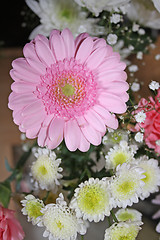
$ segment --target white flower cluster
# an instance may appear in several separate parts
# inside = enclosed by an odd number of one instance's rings
[[[34,151],[34,155],[36,158],[36,160],[32,163],[30,177],[31,175],[31,181],[34,182],[35,189],[36,188],[40,187],[42,189],[51,190],[55,191],[57,185],[60,185],[59,180],[61,177],[62,179],[62,174],[59,173],[63,171],[64,170],[60,167],[59,166],[61,162],[61,159],[56,159],[56,154],[52,151],[46,148],[36,148],[32,151]]]

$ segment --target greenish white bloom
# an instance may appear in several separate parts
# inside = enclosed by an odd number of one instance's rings
[[[152,193],[157,192],[159,191],[160,181],[160,169],[158,165],[158,161],[154,159],[150,159],[146,156],[142,156],[144,157],[141,157],[136,161],[137,165],[138,166],[144,170],[145,172],[144,171],[145,178],[141,180],[145,183],[145,184],[142,189],[142,191],[140,197],[143,200],[148,197]]]
[[[110,149],[108,153],[105,157],[106,161],[106,169],[115,169],[119,164],[122,165],[124,163],[132,163],[130,162],[134,161],[134,154],[135,152],[133,148],[132,150],[132,146],[131,148],[126,141],[122,141],[118,144],[120,145],[115,145],[114,147]]]
[[[132,0],[130,3],[129,7],[127,9],[127,17],[131,20],[135,22],[137,22],[141,25],[151,28],[156,29],[160,29],[160,5],[159,0]]]
[[[120,223],[115,223],[105,231],[105,235],[104,240],[135,240],[138,234],[140,229],[142,229],[134,222],[118,222]]]
[[[97,25],[96,26],[97,19],[91,18],[87,18],[87,13],[86,11],[82,11],[81,7],[71,0],[37,0],[39,1],[31,0],[26,0],[26,2],[30,9],[40,18],[40,22],[41,24],[34,29],[31,33],[29,37],[29,39],[33,39],[38,34],[42,34],[48,37],[51,31],[51,30],[56,29],[62,30],[65,28],[69,28],[72,32],[75,35],[79,35],[78,34],[83,32],[87,32],[94,35],[103,33],[103,28]]]
[[[132,165],[124,163],[122,165],[118,165],[116,169],[116,173],[114,177],[112,179],[110,183],[111,192],[114,199],[113,204],[114,202],[114,207],[121,207],[126,208],[127,205],[130,206],[134,203],[136,203],[139,201],[138,198],[141,194],[143,190],[144,183],[143,178],[145,178],[144,172],[145,172],[142,168]]]
[[[43,226],[47,229],[44,232],[43,237],[47,237],[51,240],[76,240],[77,238],[77,233],[79,233],[83,236],[86,232],[87,227],[85,223],[82,219],[78,219],[76,216],[75,212],[67,206],[67,204],[64,200],[64,198],[62,194],[60,194],[58,200],[57,198],[56,204],[50,204],[46,205],[44,209],[42,210],[43,216],[41,219],[41,226]]]
[[[60,167],[59,166],[61,162],[61,159],[56,159],[56,154],[52,151],[48,149],[44,148],[38,148],[35,152],[34,154],[37,159],[33,162],[31,167],[31,171],[30,175],[33,177],[33,181],[35,181],[35,187],[39,187],[42,189],[51,190],[55,190],[57,185],[59,185],[59,179],[63,177],[62,176],[60,173],[63,169]]]
[[[30,194],[26,196],[24,200],[21,201],[21,203],[23,207],[21,211],[22,211],[23,215],[27,215],[28,216],[28,220],[30,223],[30,220],[33,224],[34,225],[39,223],[41,216],[42,218],[43,213],[40,211],[44,208],[44,204],[43,201],[39,199],[34,197],[34,196]]]
[[[141,224],[142,222],[142,214],[138,211],[134,209],[128,208],[124,209],[119,209],[116,213],[115,215],[119,222],[128,221],[135,222]]]
[[[128,0],[115,0],[109,1],[111,0],[98,0],[100,1],[92,0],[75,0],[75,2],[77,2],[80,6],[85,7],[90,11],[96,15],[94,16],[98,16],[100,12],[102,12],[104,10],[109,10],[109,11],[114,9],[115,8],[122,7],[130,1]]]
[[[98,222],[101,220],[103,221],[105,216],[109,216],[110,215],[110,211],[112,208],[112,201],[113,203],[110,193],[108,185],[109,184],[108,179],[99,180],[98,178],[95,179],[91,178],[89,180],[84,182],[80,184],[78,188],[75,189],[75,193],[73,199],[71,200],[70,207],[74,209],[75,209],[76,215],[78,218],[82,218],[81,217],[85,220],[89,220],[91,223],[91,221]]]

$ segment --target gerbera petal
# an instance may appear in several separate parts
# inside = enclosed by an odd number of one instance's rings
[[[90,143],[84,136],[82,132],[81,132],[79,137],[80,139],[80,141],[78,149],[83,152],[87,152],[88,151],[90,147]]]
[[[11,101],[9,98],[9,108],[14,109],[16,107],[20,107],[33,103],[35,100],[36,102],[36,99],[34,95],[30,93],[24,93],[26,94],[21,95],[23,94],[16,94],[12,99]]]
[[[101,143],[101,133],[95,130],[92,126],[88,124],[87,126],[81,128],[81,130],[84,135],[88,141],[92,144],[97,146],[98,145]]]
[[[90,109],[84,116],[87,121],[90,125],[92,125],[93,128],[98,131],[104,133],[106,130],[106,128],[103,120],[102,119],[94,110]]]
[[[98,81],[101,81],[99,82],[104,81],[126,81],[127,77],[127,74],[123,71],[115,71],[111,72],[107,72],[109,73],[103,72],[99,74],[98,75]]]
[[[23,81],[18,81],[20,82],[16,82],[12,83],[11,87],[12,91],[14,91],[16,93],[22,93],[33,92],[36,87],[36,84],[32,83],[27,83]]]
[[[23,128],[27,129],[30,128],[34,128],[38,125],[42,123],[44,118],[45,117],[43,112],[38,112],[40,113],[34,114],[34,115],[23,119],[22,123],[21,123]]]
[[[52,34],[52,35],[49,41],[50,41],[50,44],[51,48],[55,55],[55,57],[57,61],[65,59],[66,55],[66,53],[64,41],[61,35],[56,33],[54,34]]]
[[[25,82],[30,83],[38,83],[40,80],[40,76],[37,74],[33,74],[35,73],[29,72],[27,71],[23,72],[23,68],[20,72],[15,71],[17,70],[12,69],[10,72],[10,75],[15,82],[27,81]]]
[[[52,120],[49,127],[48,134],[50,142],[49,147],[50,148],[54,148],[59,145],[62,141],[63,139],[64,125],[64,121],[65,120],[56,118]]]
[[[46,66],[43,66],[45,65],[41,63],[43,62],[33,60],[32,58],[26,58],[26,59],[30,66],[32,66],[36,72],[42,75],[44,75],[46,72]]]
[[[51,64],[55,63],[55,59],[50,49],[49,48],[43,41],[38,40],[35,42],[35,46],[36,52],[39,58],[42,63],[49,67]]]
[[[24,56],[25,58],[29,58],[34,60],[38,62],[39,60],[39,59],[36,53],[35,48],[35,44],[33,42],[29,42],[31,43],[28,43],[24,46],[23,51]]]
[[[68,29],[64,29],[61,34],[62,37],[65,45],[65,51],[68,58],[74,57],[75,49],[75,44],[73,36],[70,30]]]
[[[78,147],[80,142],[80,133],[81,135],[80,129],[76,121],[77,120],[70,120],[65,123],[64,133],[64,137],[67,148],[71,151],[75,151]]]
[[[41,127],[41,124],[38,125],[34,128],[27,129],[26,132],[26,137],[30,139],[33,139],[37,137],[38,135],[38,133]]]
[[[125,112],[126,110],[126,105],[121,99],[121,98],[115,95],[108,93],[104,93],[100,95],[98,99],[101,105],[108,109],[110,111],[115,113],[119,113],[120,114]]]
[[[106,55],[106,48],[102,47],[103,48],[98,48],[92,53],[91,54],[86,61],[88,68],[92,69],[96,69],[101,63],[104,59],[104,58]],[[96,60],[99,59],[99,61]]]
[[[80,44],[83,43],[81,42],[85,40],[83,39],[85,39],[90,36],[89,35],[88,33],[82,33],[76,37],[75,42],[75,48],[78,49]]]
[[[39,130],[37,142],[39,146],[43,147],[45,144],[45,139],[46,141],[48,127],[41,127],[40,132]]]
[[[29,105],[26,106],[22,111],[22,116],[25,117],[30,115],[35,114],[39,112],[44,113],[42,114],[46,115],[45,111],[44,106],[41,100],[38,100],[34,102]]]
[[[99,48],[106,47],[106,41],[102,38],[98,38],[92,43],[94,43],[93,48],[93,50],[95,50]]]
[[[87,37],[81,44],[79,47],[75,57],[76,59],[81,61],[83,63],[89,56],[92,51],[93,47],[93,41],[91,37]]]
[[[107,89],[105,90],[110,93],[120,94],[127,91],[129,88],[129,86],[127,82],[121,81],[115,81],[111,82],[105,81],[107,82],[102,81],[104,82],[101,82],[101,86],[102,86]]]

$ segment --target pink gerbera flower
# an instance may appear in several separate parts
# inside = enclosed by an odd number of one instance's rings
[[[64,137],[66,145],[70,151],[75,151],[77,148],[82,151],[88,151],[90,144],[99,145],[102,137],[106,131],[106,126],[115,129],[119,126],[114,113],[120,114],[126,112],[126,106],[125,102],[129,99],[127,92],[128,88],[126,81],[125,64],[120,61],[120,54],[114,53],[111,47],[107,45],[104,39],[90,37],[87,33],[80,34],[74,41],[72,33],[67,28],[62,31],[54,30],[50,34],[49,41],[46,37],[39,35],[32,41],[26,44],[23,51],[25,58],[21,58],[14,60],[12,64],[13,68],[10,72],[11,77],[16,81],[12,85],[12,92],[9,97],[9,108],[13,110],[13,115],[14,121],[19,127],[20,131],[25,132],[28,138],[33,138],[38,137],[38,144],[41,146],[46,146],[51,149],[55,148],[61,143]]]

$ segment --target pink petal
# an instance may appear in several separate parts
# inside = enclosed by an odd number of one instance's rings
[[[120,114],[126,112],[126,105],[121,99],[121,98],[115,95],[108,93],[102,93],[98,98],[99,101],[102,106],[103,106],[111,112],[118,113]]]
[[[27,129],[34,128],[38,125],[41,124],[42,124],[43,121],[45,116],[43,112],[41,112],[34,114],[34,115],[24,118],[21,124],[23,128]]]
[[[106,42],[103,38],[99,38],[97,39],[92,43],[94,43],[93,47],[93,51],[94,50],[98,48],[106,47]]]
[[[78,147],[80,142],[80,136],[81,132],[79,127],[76,121],[77,120],[70,120],[65,123],[64,133],[64,137],[67,148],[71,151],[75,151]]]
[[[98,146],[101,142],[101,133],[97,131],[89,124],[86,126],[81,128],[81,130],[87,140],[92,144]]]
[[[32,91],[36,90],[36,84],[31,83],[27,83],[23,81],[19,82],[21,81],[12,83],[11,87],[12,91],[14,91],[16,93],[21,93],[34,92]]]
[[[47,44],[46,46],[46,43],[42,41],[38,40],[35,42],[35,46],[36,52],[41,62],[47,66],[51,66],[50,65],[55,63],[55,59],[51,51],[51,50]]]
[[[48,38],[41,34],[38,34],[35,38],[34,42],[37,42],[35,41],[39,40],[43,42],[48,46],[46,47],[49,47],[49,43]]]
[[[68,58],[74,57],[75,49],[75,44],[73,36],[70,30],[66,28],[66,29],[63,30],[61,34],[62,37],[65,45],[65,51]]]
[[[54,52],[55,56],[55,57],[57,61],[62,60],[66,58],[66,54],[64,41],[61,35],[59,34],[55,34],[57,33],[51,35],[53,36],[50,38],[50,42],[51,50]]]
[[[94,110],[91,109],[90,108],[84,116],[88,123],[96,130],[103,133],[106,131],[106,128],[103,120],[102,119]]]
[[[37,141],[39,146],[43,147],[45,145],[45,141],[47,136],[47,127],[41,127],[40,131],[39,132]]]
[[[39,74],[35,73],[35,74],[31,72],[25,71],[25,72],[24,74],[23,69],[18,72],[16,70],[12,69],[10,72],[10,75],[14,81],[18,82],[25,81],[28,83],[37,83],[41,81],[40,76]]]
[[[23,49],[23,53],[26,59],[27,58],[33,59],[33,60],[38,62],[39,60],[39,59],[36,53],[35,48],[35,44],[33,42],[29,42],[31,43],[27,43],[24,47]]]
[[[112,114],[107,110],[101,106],[100,105],[96,105],[94,106],[93,107],[93,108],[98,114],[104,118],[104,121],[108,128],[109,127],[115,129],[119,128],[118,127],[118,121],[114,114]]]
[[[81,41],[84,41],[88,36],[89,38],[89,34],[87,33],[82,33],[78,35],[75,40],[75,48],[78,49],[80,44],[83,42]]]
[[[112,72],[103,72],[99,74],[98,75],[98,79],[97,77],[98,81],[102,82],[100,81],[106,81],[104,82],[109,81],[126,81],[127,77],[127,74],[123,71],[114,71]]]
[[[63,138],[64,122],[64,121],[65,120],[56,118],[52,120],[49,127],[48,134],[50,142],[49,146],[48,144],[47,144],[50,149],[54,149],[55,148],[62,142]]]
[[[90,148],[90,144],[84,136],[82,132],[81,132],[79,137],[80,139],[80,141],[78,149],[83,152],[87,152],[89,149]]]
[[[35,128],[31,128],[26,130],[26,137],[30,139],[33,139],[37,137],[40,129],[41,127],[41,125],[37,125]]]
[[[92,69],[96,69],[102,62],[103,61],[106,54],[106,48],[102,47],[103,48],[99,48],[97,49],[93,52],[91,54],[88,58],[86,62],[88,67],[88,68]]]
[[[23,75],[30,73],[35,74],[35,77],[37,73],[36,72],[28,63],[25,58],[18,58],[16,59],[12,62],[12,67],[18,72],[23,73]]]
[[[16,94],[12,100],[11,100],[9,96],[9,105],[8,103],[9,108],[13,110],[15,108],[21,107],[32,103],[36,101],[37,100],[34,94],[28,93],[24,93],[23,95],[21,94]]]
[[[105,88],[106,88],[106,92],[117,94],[120,94],[126,92],[129,88],[129,86],[127,82],[123,81],[116,81],[110,82],[106,81],[106,82],[104,81],[100,83],[101,86]]]
[[[76,60],[80,60],[82,64],[84,62],[86,62],[84,61],[88,58],[92,51],[93,47],[93,41],[91,37],[87,37],[80,45],[77,51],[76,56],[75,55]]]
[[[21,124],[22,120],[23,120],[22,111],[23,110],[18,110],[20,111],[13,111],[13,119],[14,123],[18,125]]]
[[[115,93],[117,94],[115,95],[117,95],[123,100],[121,101],[127,102],[129,100],[129,96],[128,93],[124,92],[120,94]]]
[[[33,114],[34,116],[37,112],[37,114],[40,112],[44,114],[45,115],[46,115],[44,106],[42,100],[41,102],[41,98],[40,100],[36,101],[35,102],[31,104],[26,106],[22,111],[22,116],[24,117],[29,116]]]
[[[44,75],[46,72],[46,67],[43,63],[42,65],[42,62],[33,60],[32,58],[26,58],[27,61],[32,68],[38,73],[42,75]]]

